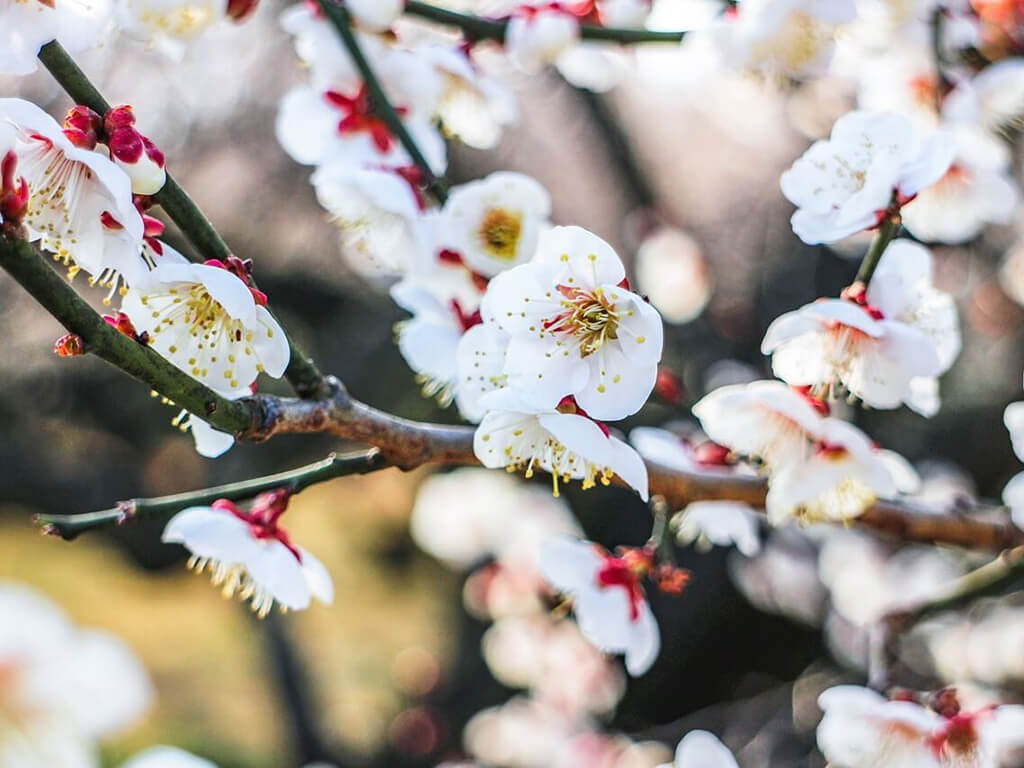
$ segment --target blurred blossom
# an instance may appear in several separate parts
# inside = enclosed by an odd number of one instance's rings
[[[625,678],[619,666],[585,640],[572,620],[553,620],[547,613],[532,616],[499,618],[485,633],[482,647],[485,660],[497,680],[510,687],[528,689],[533,696],[569,716],[602,715],[612,711],[625,691]]]
[[[737,384],[745,384],[761,378],[761,372],[749,364],[738,360],[730,359],[722,359],[714,362],[704,370],[703,377],[704,391],[709,392],[722,387]]]
[[[121,768],[216,768],[214,763],[177,748],[164,746],[158,746],[146,750],[134,756],[121,766]]]
[[[1017,303],[1024,306],[1024,239],[1018,239],[1007,251],[999,271],[999,282],[1004,292]]]
[[[751,558],[733,558],[729,560],[730,572],[737,587],[755,607],[766,612],[786,616],[811,626],[821,625],[828,595],[817,576],[817,551],[795,527],[773,531],[763,545],[760,553]]]
[[[673,763],[660,766],[659,768],[738,768],[736,760],[729,749],[711,733],[703,730],[696,730],[689,733],[682,739],[678,745]]]
[[[931,663],[940,680],[950,681],[973,680],[986,685],[1005,687],[1024,681],[1024,608],[1017,597],[998,601],[983,601],[975,605],[968,616],[949,612],[927,622],[919,628],[931,658]]]
[[[679,428],[687,434],[684,438],[672,431],[651,427],[636,427],[630,432],[629,440],[645,459],[678,471],[686,472],[735,473],[750,473],[749,469],[742,466],[729,464],[726,460],[727,450],[710,441],[691,423],[687,422]]]
[[[0,766],[7,768],[96,768],[99,764],[96,742],[136,722],[150,706],[153,695],[150,680],[138,659],[122,642],[103,632],[74,627],[60,608],[42,595],[18,584],[0,584],[0,676],[0,711],[5,727],[0,730]]]
[[[688,323],[700,315],[710,298],[711,284],[709,270],[697,241],[687,233],[679,229],[662,228],[646,238],[636,252],[635,271],[638,288],[669,323],[680,324]]]
[[[673,519],[672,523],[675,528],[678,541],[685,545],[694,543],[699,551],[708,551],[714,546],[735,546],[738,551],[748,557],[755,555],[760,551],[760,543],[758,519],[753,509],[745,504],[728,501],[707,501],[691,503]]]
[[[976,497],[977,490],[973,479],[962,467],[950,461],[941,459],[930,459],[917,463],[916,468],[921,480],[920,488],[910,497],[921,502],[926,509],[933,509],[938,512],[969,503]]]
[[[591,732],[587,732],[572,738],[559,750],[550,768],[578,768],[582,766],[589,768],[654,768],[663,757],[666,751],[659,743],[635,744],[626,736]]]
[[[538,701],[524,697],[514,697],[503,705],[481,711],[470,720],[464,731],[464,743],[467,750],[482,762],[507,768],[535,768],[539,766],[551,765],[558,750],[581,727],[571,718],[567,718],[556,710]]]

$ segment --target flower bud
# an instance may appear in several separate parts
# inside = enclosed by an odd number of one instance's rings
[[[236,23],[244,21],[255,12],[259,4],[259,0],[228,0],[227,15]]]
[[[70,357],[85,355],[85,343],[81,336],[73,333],[68,333],[56,340],[54,347],[54,353],[61,357]]]
[[[133,193],[140,195],[153,195],[161,189],[166,181],[165,160],[163,153],[147,138],[134,128],[135,118],[130,106],[125,105],[114,108],[108,112],[104,121],[108,146],[112,159],[131,179]]]

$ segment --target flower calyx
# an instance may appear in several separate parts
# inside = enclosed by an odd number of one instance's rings
[[[292,542],[287,532],[279,526],[279,519],[287,509],[292,492],[289,488],[279,488],[257,496],[248,510],[243,510],[229,500],[223,498],[212,503],[211,508],[228,512],[246,523],[255,538],[263,540],[277,540],[288,549],[298,562],[302,564],[302,553]]]
[[[25,178],[17,175],[18,157],[13,150],[7,152],[0,162],[0,219],[4,233],[8,235],[16,235],[20,229],[24,218],[27,214],[30,194]]]

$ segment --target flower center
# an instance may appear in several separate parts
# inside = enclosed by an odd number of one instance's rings
[[[489,254],[498,259],[505,261],[512,261],[516,258],[516,254],[521,232],[523,217],[521,213],[514,213],[504,209],[498,208],[488,210],[485,215],[481,226],[478,232],[478,236],[483,247]]]
[[[146,26],[165,34],[177,37],[188,37],[200,32],[214,20],[212,12],[208,7],[186,5],[166,13],[161,13],[150,10],[141,14],[140,19]]]
[[[619,316],[615,304],[610,301],[603,290],[598,288],[591,292],[560,285],[557,290],[564,296],[561,305],[565,310],[544,323],[545,329],[553,333],[558,332],[572,335],[579,341],[581,357],[586,357],[600,350],[607,341],[618,339]]]
[[[645,595],[640,583],[641,579],[648,569],[650,564],[639,561],[635,563],[631,563],[622,558],[606,556],[604,563],[597,573],[597,582],[601,588],[619,587],[625,590],[630,602],[630,621],[638,621],[640,613],[640,607],[645,603]]]
[[[337,91],[328,91],[323,95],[328,104],[340,110],[344,114],[337,127],[338,133],[343,135],[351,133],[367,133],[379,151],[383,153],[389,152],[395,144],[395,138],[385,122],[375,112],[373,101],[367,86],[363,85],[355,96],[347,96]],[[408,111],[405,107],[398,106],[394,109],[403,118]]]

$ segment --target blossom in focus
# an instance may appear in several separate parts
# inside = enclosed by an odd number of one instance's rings
[[[751,557],[760,551],[760,540],[756,512],[746,504],[728,501],[692,502],[673,519],[677,540],[684,545],[695,543],[698,551],[708,551],[714,546],[735,546],[744,556]]]
[[[372,31],[379,32],[387,30],[404,10],[405,0],[346,0],[345,7],[354,18],[359,26]]]
[[[135,129],[135,118],[130,106],[118,106],[109,111],[104,119],[104,129],[106,142],[112,159],[132,180],[132,192],[137,195],[154,195],[162,188],[166,180],[165,161],[163,153],[154,145],[152,141]]]
[[[507,380],[504,369],[509,340],[507,334],[492,323],[482,323],[472,327],[461,336],[456,349],[456,368],[455,401],[461,416],[472,423],[479,423],[486,413],[483,397],[506,386]]]
[[[283,374],[290,357],[288,342],[282,329],[266,308],[266,296],[251,286],[246,266],[235,257],[226,264],[215,260],[200,264],[163,264],[155,269],[147,283],[130,289],[124,298],[122,308],[139,332],[148,332],[151,346],[180,369],[218,391],[231,391],[250,385],[262,371],[275,378]]]
[[[551,200],[545,188],[529,176],[510,172],[496,172],[482,179],[465,184],[453,189],[440,214],[438,240],[443,248],[458,255],[466,266],[478,274],[489,277],[531,260],[536,252],[541,232],[550,226]]]
[[[110,3],[105,0],[0,0],[0,75],[27,75],[37,70],[39,62],[37,56],[42,46],[56,39],[71,53],[77,53],[102,43],[109,30],[111,11]]]
[[[929,417],[938,410],[938,396],[927,382],[947,371],[960,351],[960,334],[956,308],[952,297],[932,286],[932,257],[927,248],[899,239],[888,246],[866,291],[843,299],[822,299],[777,318],[769,327],[762,343],[762,353],[772,355],[773,372],[791,385],[810,387],[813,393],[825,397],[842,389],[874,408],[896,408],[902,403]]]
[[[0,122],[13,126],[17,134],[13,149],[17,159],[16,173],[26,181],[29,195],[27,212],[24,219],[31,240],[76,271],[76,267],[94,275],[109,267],[121,268],[125,257],[136,258],[141,249],[144,227],[142,218],[134,205],[129,177],[110,160],[90,146],[80,147],[73,142],[74,131],[66,131],[51,117],[31,103],[20,99],[0,99]],[[117,230],[117,238],[107,237],[112,228]]]
[[[576,44],[579,38],[579,22],[573,13],[557,5],[545,6],[535,6],[524,5],[517,9],[509,18],[504,41],[505,47],[512,62],[525,73],[534,74],[546,65],[553,64]]]
[[[44,596],[28,588],[12,583],[0,584],[0,613],[5,619],[0,625],[0,709],[5,727],[0,731],[0,765],[16,768],[54,768],[58,766],[89,768],[100,764],[96,741],[114,734],[138,720],[150,706],[153,695],[151,682],[137,657],[122,642],[103,632],[75,627],[61,609]]]
[[[877,225],[886,212],[907,202],[922,190],[944,176],[953,161],[955,146],[949,135],[939,131],[924,139],[918,136],[910,119],[896,113],[853,111],[836,121],[829,139],[817,141],[780,178],[783,194],[798,207],[792,218],[793,231],[807,244],[833,242]]]
[[[567,398],[554,409],[537,409],[525,403],[508,390],[498,390],[483,399],[488,411],[474,433],[474,453],[485,467],[524,471],[529,479],[537,467],[552,474],[554,494],[558,496],[558,483],[580,479],[584,489],[593,488],[598,482],[607,485],[616,474],[638,492],[643,500],[648,500],[647,470],[640,456],[626,443],[611,435],[606,426],[590,417],[572,398]]]
[[[710,299],[712,287],[711,277],[699,245],[690,235],[680,229],[662,228],[646,238],[637,249],[635,267],[638,288],[669,323],[684,324],[692,321],[700,315]]]
[[[1024,746],[1024,706],[997,706],[974,712],[961,712],[957,704],[947,712],[936,712],[912,701],[888,701],[872,690],[844,684],[822,692],[818,704],[825,714],[817,730],[818,745],[830,765],[840,768],[874,768],[880,765],[899,765],[920,768],[950,768],[967,765],[983,768],[998,768],[1011,751]]]
[[[902,211],[903,224],[914,237],[927,242],[962,243],[979,235],[986,224],[1006,224],[1010,222],[1020,200],[1020,194],[1012,173],[1011,153],[1005,143],[976,128],[961,127],[952,131],[956,144],[956,155],[946,174],[931,186],[924,189]]]
[[[653,390],[662,349],[663,326],[657,311],[626,287],[624,268],[615,251],[601,239],[580,227],[557,227],[542,235],[536,260],[504,272],[491,280],[481,308],[484,321],[494,323],[511,336],[504,366],[509,386],[540,408],[553,409],[565,396],[573,395],[583,409],[595,419],[614,420],[636,413]]]
[[[252,610],[261,618],[267,616],[276,601],[283,609],[300,610],[308,608],[314,598],[327,605],[333,601],[334,589],[330,576],[323,564],[304,548],[294,544],[278,522],[287,505],[287,492],[275,491],[259,496],[247,512],[226,500],[219,500],[209,507],[191,507],[175,515],[165,528],[161,539],[166,543],[179,543],[191,551],[188,567],[198,573],[209,572],[213,583],[226,598],[234,596],[251,603]]]
[[[641,676],[652,666],[660,650],[660,637],[656,620],[651,610],[641,583],[643,572],[633,567],[628,560],[610,555],[600,547],[590,542],[555,537],[544,544],[541,556],[541,568],[545,578],[559,591],[571,597],[577,622],[583,635],[599,649],[607,653],[624,653],[627,671],[633,676]]]
[[[425,246],[420,204],[416,189],[406,178],[407,169],[390,170],[385,168],[355,167],[342,164],[332,164],[317,169],[311,178],[319,203],[330,213],[332,222],[338,227],[342,253],[349,265],[360,274],[369,276],[384,275],[403,275],[410,270],[420,248]]]
[[[723,745],[712,733],[702,730],[696,730],[688,733],[680,742],[676,750],[674,763],[661,765],[659,768],[738,768],[736,761],[729,749]]]

